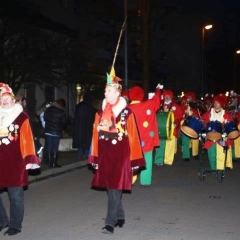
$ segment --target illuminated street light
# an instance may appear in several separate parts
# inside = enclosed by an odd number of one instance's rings
[[[204,49],[205,45],[204,47],[205,43],[205,30],[208,30],[212,28],[214,26],[210,24],[208,25],[206,25],[202,27],[202,45],[201,60],[201,85],[202,85],[201,88],[201,94],[203,97],[204,91]]]
[[[203,27],[207,30],[208,30],[212,28],[214,26],[210,25],[207,25]]]

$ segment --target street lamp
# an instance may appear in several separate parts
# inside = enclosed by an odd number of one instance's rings
[[[202,84],[201,89],[201,94],[203,97],[204,91],[204,47],[205,43],[204,45],[205,41],[205,31],[210,29],[214,26],[210,24],[211,25],[206,25],[202,27],[202,42],[201,57],[201,86]]]
[[[240,48],[238,51],[237,49],[234,53],[234,80],[233,85],[234,91],[236,89],[236,85],[237,73],[237,62],[238,64],[237,59],[237,55],[239,55],[240,53]]]

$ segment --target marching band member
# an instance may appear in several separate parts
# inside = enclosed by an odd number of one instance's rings
[[[158,133],[158,128],[157,124],[156,113],[160,107],[160,90],[164,87],[158,83],[154,96],[152,98],[144,101],[144,91],[141,87],[137,86],[132,87],[129,91],[129,95],[130,103],[129,108],[134,112],[136,119],[141,141],[142,149],[146,163],[146,169],[142,170],[140,174],[140,181],[141,187],[149,187],[152,182],[152,173],[153,151],[154,147],[159,146],[160,143]]]
[[[192,150],[192,155],[195,160],[198,160],[199,144],[199,139],[194,139],[182,133],[181,136],[181,137],[182,157],[184,161],[189,161],[190,159],[190,147]],[[190,105],[196,101],[196,94],[193,92],[186,92],[182,98],[181,105],[184,112],[184,118],[182,119],[186,118],[188,116],[193,116],[197,118],[201,117],[200,116],[200,112],[192,107]],[[183,124],[183,120],[182,121]]]
[[[226,139],[221,139],[217,141],[212,141],[207,139],[205,142],[204,147],[207,149],[209,161],[211,169],[212,170],[224,170],[225,168],[225,159],[226,155],[224,147],[228,147],[227,154],[226,167],[233,168],[232,163],[232,155],[231,150],[232,140]],[[233,119],[232,117],[224,108],[227,102],[227,97],[223,94],[219,94],[213,98],[213,103],[212,101],[213,106],[212,108],[202,115],[202,119],[205,125],[206,125],[211,121],[218,121],[224,126],[228,121],[232,121]]]
[[[234,142],[232,151],[232,155],[234,160],[240,159],[240,137],[239,137],[235,139],[234,138]],[[240,130],[240,106],[239,108],[240,102],[240,98],[238,95],[237,102],[237,107],[233,117],[237,125],[239,132]]]
[[[206,108],[206,110],[209,110],[212,106],[213,94],[209,95],[210,94],[205,94],[204,101],[203,99],[204,103],[204,104]]]
[[[181,106],[174,101],[174,96],[172,91],[170,90],[165,89],[163,92],[163,104],[160,111],[165,112],[167,112],[172,111],[174,116],[174,126],[173,135],[171,139],[162,139],[160,134],[161,143],[160,141],[160,146],[155,148],[155,155],[154,162],[157,166],[165,164],[171,166],[173,163],[175,153],[176,155],[177,149],[177,142],[178,134],[180,127],[180,123],[183,117],[183,112]],[[159,127],[162,123],[163,122],[158,122]]]

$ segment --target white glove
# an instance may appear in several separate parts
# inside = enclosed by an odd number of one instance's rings
[[[163,89],[164,86],[159,83],[156,87],[156,88]]]
[[[92,166],[96,171],[98,168],[98,164],[94,164],[93,162]]]
[[[37,169],[41,167],[37,164],[33,163],[34,164],[30,163],[26,165],[26,170],[33,169]]]
[[[139,169],[139,166],[134,166],[136,167],[132,167],[132,171],[135,171]]]

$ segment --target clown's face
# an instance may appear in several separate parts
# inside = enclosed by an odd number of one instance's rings
[[[115,87],[108,85],[107,85],[105,89],[105,97],[107,102],[111,104],[114,104],[116,101],[120,94],[120,93]]]
[[[170,95],[165,95],[164,98],[164,102],[166,103],[170,103],[172,100]]]
[[[218,101],[214,101],[214,109],[217,111],[221,110],[221,105]]]
[[[11,95],[7,94],[3,95],[0,97],[0,105],[2,109],[10,109],[14,106],[15,102],[15,100]]]

